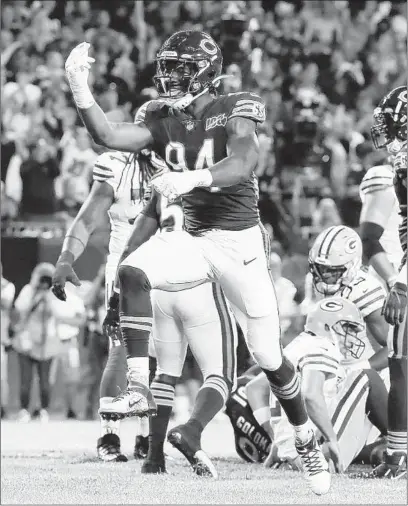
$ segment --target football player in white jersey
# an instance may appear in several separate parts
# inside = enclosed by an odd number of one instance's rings
[[[192,424],[200,424],[200,432],[223,406],[227,399],[235,381],[235,369],[236,327],[222,292],[214,285],[203,285],[193,289],[173,294],[154,290],[152,294],[156,346],[159,352],[159,368],[152,389],[158,405],[158,416],[151,421],[154,436],[147,459],[142,468],[143,473],[154,473],[165,472],[163,445],[174,398],[174,385],[181,373],[188,342],[201,368],[205,379],[192,416]],[[53,291],[58,298],[66,299],[64,288],[66,280],[78,286],[79,281],[72,268],[73,263],[83,252],[91,234],[97,227],[106,211],[110,216],[111,232],[105,278],[107,299],[111,294],[120,258],[133,228],[133,224],[143,207],[141,193],[138,161],[133,156],[118,152],[108,152],[99,156],[94,167],[94,183],[90,194],[67,233],[53,280]],[[108,360],[101,383],[100,406],[102,434],[97,443],[98,457],[105,461],[127,461],[126,456],[120,452],[119,426],[120,421],[106,413],[105,408],[118,393],[118,386],[123,390],[126,386],[126,355],[118,332],[109,332],[111,346]],[[183,217],[181,207],[175,204],[168,206],[164,199],[156,199],[157,207],[151,203],[147,212],[153,220],[144,215],[153,225],[139,234],[136,228],[136,244],[160,226],[165,230],[182,229]],[[214,466],[199,446],[186,443],[180,449],[190,462],[197,474],[218,476]],[[177,446],[177,431],[173,429],[169,435]],[[154,162],[158,170],[163,169],[157,157]],[[183,434],[187,441],[189,434]],[[211,401],[215,395],[216,402]]]
[[[377,372],[372,369],[359,369],[347,373],[340,364],[351,357],[358,361],[364,353],[365,343],[364,337],[365,329],[364,321],[356,306],[349,300],[338,297],[330,297],[315,304],[307,318],[304,331],[285,348],[285,354],[293,361],[302,377],[302,387],[309,416],[318,429],[325,442],[323,448],[329,456],[337,472],[344,472],[366,444],[374,426],[377,434],[385,435],[387,430],[387,418],[386,407],[388,394],[383,382]],[[298,462],[290,427],[286,418],[283,414],[281,419],[274,428],[274,440],[270,455],[276,461],[288,461],[297,468]],[[269,458],[266,465],[271,463]]]
[[[374,111],[373,115],[374,123],[371,129],[372,140],[376,149],[386,149],[392,158],[394,176],[393,181],[395,194],[394,198],[398,201],[400,220],[399,231],[400,246],[403,252],[401,266],[398,275],[391,286],[384,309],[384,317],[394,328],[389,340],[389,354],[390,388],[388,402],[388,413],[389,423],[387,445],[384,461],[366,476],[372,478],[385,478],[398,479],[406,477],[407,467],[407,324],[407,273],[406,262],[407,240],[407,86],[400,86],[389,92],[381,101]],[[400,251],[396,245],[396,251]]]
[[[401,219],[399,212],[399,204],[394,189],[394,171],[392,166],[387,164],[373,167],[367,171],[360,185],[360,195],[362,202],[362,208],[360,216],[360,234],[362,239],[364,259],[389,289],[393,286],[397,276],[402,257],[402,248],[400,243],[398,230]]]
[[[368,272],[362,265],[362,243],[358,234],[353,230],[345,226],[332,226],[320,233],[316,239],[309,253],[309,265],[310,269],[309,280],[313,285],[313,294],[312,303],[329,296],[340,296],[348,299],[356,305],[366,323],[367,331],[365,338],[366,343],[365,350],[358,363],[353,359],[349,360],[351,364],[343,363],[349,367],[375,368],[378,372],[388,367],[387,350],[387,339],[389,328],[381,313],[386,297],[386,291],[378,278]]]
[[[173,406],[176,383],[181,375],[188,344],[202,372],[204,382],[197,395],[192,414],[187,422],[170,430],[167,436],[168,441],[186,457],[197,475],[217,477],[218,473],[211,461],[201,448],[201,434],[205,427],[224,406],[236,381],[236,362],[237,330],[231,311],[219,286],[214,283],[200,285],[190,289],[177,292],[168,292],[160,290],[152,290],[152,307],[153,311],[152,334],[157,361],[156,374],[151,384],[151,388],[157,408],[157,415],[150,418],[149,452],[142,468],[143,474],[156,474],[166,472],[163,446]],[[181,208],[173,203],[168,205],[166,199],[153,190],[151,197],[135,221],[133,231],[123,252],[121,260],[126,258],[161,228],[161,233],[175,233],[183,227],[183,216]],[[138,325],[138,318],[120,314],[120,325]],[[106,317],[114,331],[117,324],[117,315],[111,306]],[[102,408],[105,414],[116,414],[115,399]],[[116,400],[121,401],[120,394]]]
[[[89,195],[67,232],[53,278],[53,293],[62,300],[66,300],[64,285],[68,281],[79,287],[80,283],[72,267],[73,263],[80,257],[85,249],[91,235],[103,221],[104,216],[108,213],[111,226],[108,254],[105,271],[105,286],[106,304],[111,293],[120,256],[131,232],[133,223],[143,206],[141,197],[142,191],[140,184],[139,164],[134,155],[118,152],[105,152],[98,157],[93,169],[93,184]],[[108,399],[114,398],[118,393],[118,388],[126,387],[126,357],[125,350],[118,335],[110,335],[109,357],[102,377],[100,391],[100,406]],[[101,418],[101,436],[96,444],[99,458],[104,461],[126,461],[127,457],[120,451],[119,420]]]

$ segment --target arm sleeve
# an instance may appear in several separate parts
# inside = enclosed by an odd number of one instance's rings
[[[376,223],[366,222],[361,223],[360,233],[361,237],[363,246],[363,250],[364,256],[367,261],[377,253],[384,252],[384,248],[382,246],[380,242],[381,237],[385,229]]]

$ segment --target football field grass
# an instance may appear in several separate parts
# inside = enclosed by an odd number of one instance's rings
[[[45,426],[36,421],[23,425],[12,421],[1,422],[1,504],[219,504],[406,504],[406,481],[374,481],[352,480],[345,476],[334,476],[330,493],[320,498],[309,491],[301,475],[293,471],[268,470],[259,465],[249,465],[239,460],[234,451],[232,431],[225,419],[210,424],[203,435],[203,448],[212,456],[219,473],[219,479],[201,478],[195,476],[182,456],[171,447],[166,447],[169,457],[167,461],[167,475],[149,476],[140,474],[141,463],[132,458],[135,422],[131,420],[124,422],[121,429],[122,449],[129,457],[128,463],[101,463],[95,457],[95,445],[99,430],[99,422],[65,421],[51,421]]]

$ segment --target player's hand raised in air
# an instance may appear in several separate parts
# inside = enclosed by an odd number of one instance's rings
[[[90,44],[86,42],[83,42],[75,47],[71,52],[68,57],[65,64],[65,71],[71,86],[82,86],[87,84],[91,64],[96,60],[88,55]]]
[[[392,325],[396,325],[403,322],[405,313],[407,306],[407,285],[398,281],[391,288],[386,300],[382,309],[382,313],[385,319],[388,323]]]
[[[66,297],[65,286],[66,282],[70,282],[76,286],[80,286],[81,283],[74,270],[71,264],[67,262],[57,262],[54,273],[52,281],[52,291],[55,296],[62,301],[66,301]]]

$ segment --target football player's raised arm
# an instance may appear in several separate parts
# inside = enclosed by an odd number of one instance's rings
[[[235,185],[249,179],[256,167],[258,162],[259,147],[256,132],[256,124],[253,120],[241,117],[234,117],[227,122],[226,129],[228,137],[227,142],[227,150],[228,156],[216,164],[209,168],[213,179],[212,186],[227,187]]]
[[[366,193],[360,216],[360,235],[362,240],[364,260],[372,266],[380,277],[387,283],[388,287],[391,287],[397,276],[396,270],[390,261],[380,242],[380,240],[391,214],[394,210],[395,194],[392,186],[386,188]]]
[[[135,124],[133,123],[117,123],[109,122],[105,114],[96,102],[92,106],[86,109],[77,108],[81,118],[90,135],[96,143],[104,146],[110,149],[127,152],[138,152],[150,145],[153,141],[152,135],[149,129],[142,123]]]
[[[324,395],[324,385],[326,378],[326,372],[319,370],[305,367],[302,371],[302,391],[304,398],[308,415],[312,421],[320,431],[325,438],[327,442],[337,441],[337,439],[328,410]]]

